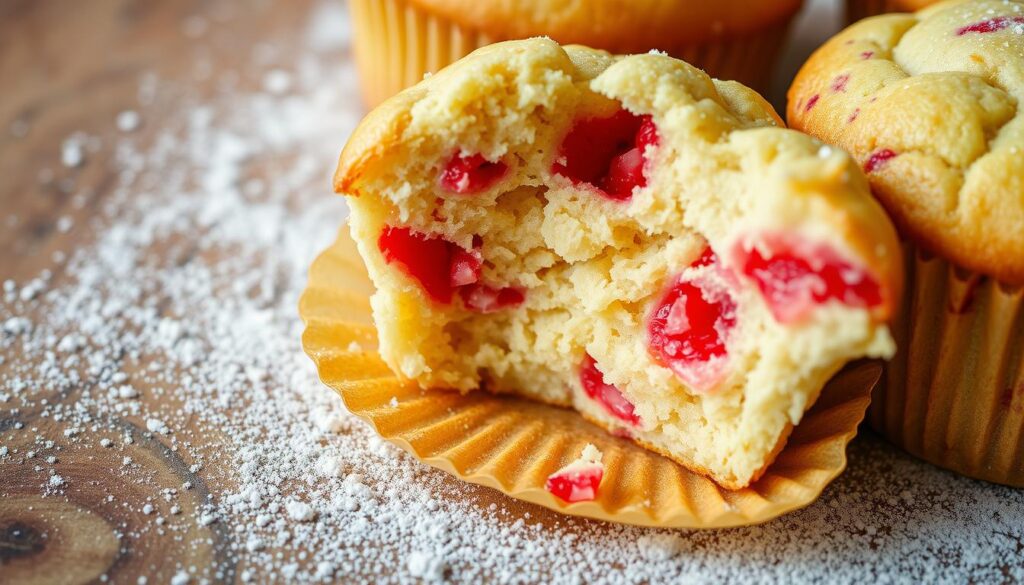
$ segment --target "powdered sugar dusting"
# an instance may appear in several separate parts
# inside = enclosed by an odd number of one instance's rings
[[[646,530],[567,518],[451,479],[378,438],[364,424],[343,411],[336,395],[321,384],[298,342],[302,327],[295,308],[312,257],[331,241],[345,214],[342,200],[330,194],[329,179],[337,152],[361,115],[343,26],[335,44],[322,21],[344,22],[334,2],[324,2],[312,15],[294,45],[279,48],[301,56],[292,63],[269,58],[267,47],[251,47],[253,61],[266,64],[212,97],[182,92],[169,118],[152,105],[169,89],[188,87],[188,81],[141,75],[133,119],[112,120],[103,141],[76,134],[71,147],[57,143],[47,167],[72,172],[111,160],[117,176],[94,216],[81,216],[68,230],[87,230],[91,245],[61,251],[65,259],[32,277],[4,281],[0,318],[0,475],[16,470],[30,474],[39,496],[71,501],[84,480],[64,452],[82,447],[109,464],[111,481],[132,482],[147,496],[133,511],[149,528],[183,536],[191,525],[202,527],[223,540],[227,553],[204,564],[182,563],[169,572],[149,575],[149,582],[196,583],[221,581],[346,582],[566,583],[875,581],[897,579],[952,582],[1024,579],[1024,493],[952,476],[899,454],[873,437],[860,438],[851,449],[851,468],[814,506],[763,526],[716,532]],[[134,449],[160,444],[181,466],[182,481],[167,486],[154,479]],[[216,16],[194,15],[181,28],[197,44],[216,37]],[[120,545],[130,552],[145,533],[126,532]],[[193,509],[184,504],[193,495],[203,502]]]

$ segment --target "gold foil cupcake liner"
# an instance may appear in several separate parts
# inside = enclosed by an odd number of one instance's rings
[[[882,372],[877,362],[861,362],[845,369],[829,383],[767,472],[747,489],[728,490],[666,458],[614,436],[589,423],[576,412],[516,398],[475,392],[464,395],[444,390],[422,390],[413,383],[396,378],[375,352],[376,342],[368,297],[374,289],[345,227],[336,242],[316,259],[310,270],[308,286],[300,301],[300,313],[306,325],[302,340],[305,351],[315,361],[321,380],[339,393],[348,410],[370,423],[381,436],[425,462],[468,482],[494,488],[509,496],[569,514],[607,521],[658,527],[716,528],[760,523],[812,503],[846,465],[846,447],[864,416],[872,389]],[[545,478],[578,457],[587,442],[596,445],[604,454],[605,475],[594,501],[566,504],[545,490]]]
[[[884,382],[877,386],[869,416],[871,426],[908,452],[931,463],[971,477],[1024,488],[1024,288],[1009,287],[990,278],[958,268],[941,258],[929,257],[911,245],[906,245],[907,287],[898,321],[893,326],[899,350],[887,367]]]
[[[354,32],[354,53],[365,103],[372,107],[405,88],[417,83],[429,72],[435,72],[480,47],[502,40],[435,14],[418,6],[410,0],[349,0]],[[683,40],[670,46],[654,47],[703,69],[716,78],[739,81],[759,91],[767,90],[773,67],[787,34],[792,17],[767,25],[760,30],[716,42],[693,43]],[[635,47],[594,47],[622,53],[637,52]]]

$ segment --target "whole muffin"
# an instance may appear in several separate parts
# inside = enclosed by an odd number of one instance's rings
[[[882,14],[896,12],[914,12],[936,3],[936,0],[846,0],[846,9],[847,22],[852,23],[867,17]]]
[[[501,40],[548,36],[562,44],[582,44],[623,54],[646,52],[655,48],[702,68],[714,77],[737,80],[758,89],[764,89],[792,18],[798,12],[803,0],[641,0],[630,2],[619,0],[583,0],[569,3],[549,0],[350,0],[354,29],[354,48],[365,102],[372,106],[482,46]]]
[[[576,409],[601,426],[664,454],[729,488],[745,488],[767,468],[830,377],[846,362],[866,356],[887,358],[895,351],[887,325],[900,294],[903,269],[896,233],[849,155],[782,125],[761,96],[738,83],[713,80],[687,63],[656,53],[620,57],[579,46],[562,47],[548,39],[530,39],[487,46],[375,108],[353,133],[340,158],[334,188],[349,197],[351,231],[377,290],[371,300],[381,355],[395,373],[424,387],[509,392]]]
[[[944,2],[913,14],[894,14],[866,19],[843,31],[818,50],[801,70],[789,92],[788,113],[790,125],[848,150],[864,166],[874,193],[895,220],[905,242],[909,280],[900,318],[895,327],[898,352],[888,369],[887,383],[874,398],[870,420],[875,428],[915,455],[968,476],[1024,487],[1024,152],[1024,116],[1018,106],[1024,98],[1024,3],[1002,0]]]

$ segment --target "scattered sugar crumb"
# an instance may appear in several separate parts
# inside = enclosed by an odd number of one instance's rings
[[[127,133],[137,130],[141,122],[141,117],[137,111],[133,110],[125,110],[118,113],[115,121],[117,129],[123,132]]]
[[[84,145],[81,139],[77,137],[70,137],[61,144],[61,163],[66,167],[72,168],[81,166],[85,160],[85,152]]]
[[[169,428],[163,421],[155,418],[150,418],[146,420],[146,428],[151,432],[167,435],[171,432]]]
[[[283,94],[289,91],[292,86],[292,77],[290,73],[284,70],[279,69],[275,69],[266,73],[263,79],[263,88],[268,92],[274,94]]]
[[[410,574],[414,577],[420,578],[427,582],[441,582],[445,580],[445,572],[447,567],[443,559],[436,555],[420,551],[414,551],[408,555],[407,562],[407,567]]]
[[[684,547],[684,540],[679,536],[672,534],[661,534],[653,533],[640,536],[637,541],[637,547],[641,555],[645,558],[653,562],[666,561],[671,559],[677,555]]]
[[[285,507],[288,517],[293,520],[300,522],[307,522],[315,518],[315,510],[307,503],[296,500],[289,500],[285,505]]]
[[[61,233],[66,233],[70,231],[74,224],[74,219],[70,216],[65,215],[58,218],[56,225],[57,230]]]

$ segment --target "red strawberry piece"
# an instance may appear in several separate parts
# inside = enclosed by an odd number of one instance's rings
[[[606,382],[602,373],[597,367],[596,361],[587,354],[580,368],[580,378],[582,386],[587,396],[601,404],[608,413],[633,425],[638,425],[641,421],[634,411],[634,406],[621,392],[617,387]]]
[[[833,92],[844,92],[850,79],[850,74],[843,74],[838,76],[832,81],[831,88]]]
[[[807,112],[811,111],[813,109],[820,99],[820,94],[815,94],[809,98],[804,108],[804,111]]]
[[[740,248],[738,265],[743,273],[755,282],[776,320],[782,323],[792,323],[803,318],[815,307],[835,300],[850,307],[869,308],[881,304],[883,299],[880,285],[865,269],[850,262],[829,246],[796,241],[792,238],[773,236],[765,239],[763,245]]]
[[[474,237],[472,250],[467,250],[439,236],[416,232],[407,227],[396,227],[388,226],[382,232],[378,240],[378,246],[388,264],[397,264],[403,272],[418,282],[431,299],[441,304],[449,304],[455,291],[459,293],[467,309],[481,313],[489,313],[523,304],[525,298],[524,290],[514,287],[495,288],[480,282],[483,259],[479,249],[483,244],[478,235]]]
[[[899,155],[891,149],[880,149],[870,155],[864,166],[865,173],[871,173],[883,167],[892,159]]]
[[[553,165],[553,172],[568,178],[577,184],[588,184],[598,189],[605,196],[616,201],[626,201],[631,197],[634,188],[646,186],[646,153],[648,147],[657,145],[659,141],[657,130],[650,116],[637,116],[625,110],[619,110],[615,115],[605,118],[590,118],[577,120],[561,144],[558,161]]]
[[[960,28],[955,32],[959,36],[963,36],[970,33],[978,33],[982,34],[995,32],[1006,29],[1012,25],[1024,25],[1024,17],[1020,16],[1002,16],[980,21]]]
[[[599,463],[576,461],[549,476],[545,483],[545,489],[562,500],[569,503],[594,500],[603,477],[604,467]]]
[[[482,256],[478,249],[468,250],[457,248],[452,257],[450,267],[450,283],[452,287],[458,287],[468,285],[475,283],[479,280],[482,266]]]
[[[479,313],[491,313],[517,306],[525,302],[525,295],[521,289],[514,287],[497,288],[478,283],[460,287],[459,292],[467,309]]]
[[[709,248],[691,267],[706,269],[695,276],[681,278],[669,289],[655,308],[648,322],[648,347],[653,357],[671,370],[697,392],[710,392],[724,375],[727,362],[727,343],[731,330],[736,326],[736,303],[729,290],[729,280],[718,265],[718,259]]]
[[[504,176],[508,169],[506,164],[501,161],[492,162],[487,160],[480,154],[465,155],[460,152],[449,160],[442,171],[440,177],[440,184],[445,190],[460,194],[470,194],[480,192],[492,186]]]
[[[418,282],[434,301],[444,304],[450,303],[453,292],[451,273],[452,258],[458,246],[438,236],[432,236],[414,231],[406,227],[389,227],[383,230],[378,240],[378,246],[386,262],[397,264],[401,270]]]

